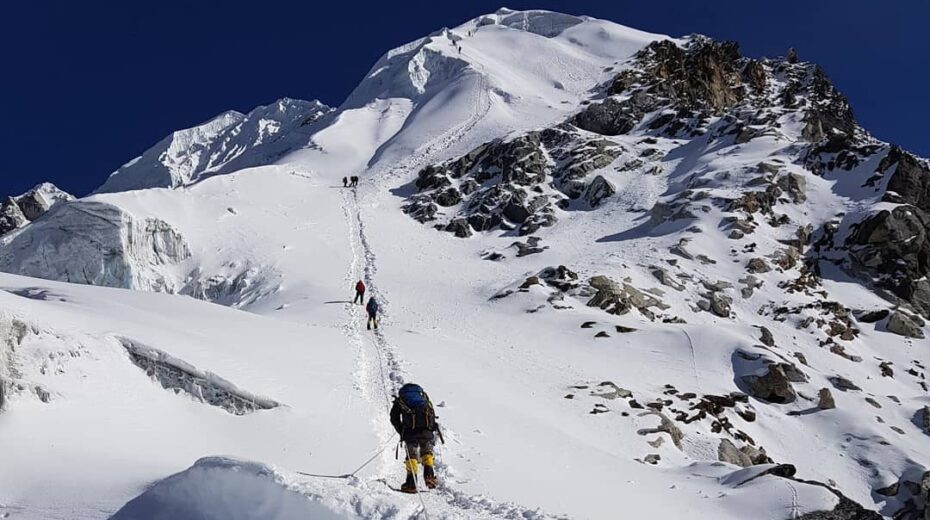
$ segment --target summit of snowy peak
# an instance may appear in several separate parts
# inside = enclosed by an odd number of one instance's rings
[[[670,38],[636,30],[608,21],[544,11],[498,11],[422,37],[384,53],[337,111],[331,123],[311,137],[312,144],[280,160],[313,170],[337,171],[350,175],[361,168],[377,172],[410,167],[412,162],[423,163],[427,156],[447,156],[498,136],[548,126],[574,112],[584,102],[597,95],[597,87],[625,68],[633,55],[652,42]],[[347,146],[345,136],[351,133],[354,142]]]
[[[453,28],[445,28],[386,52],[347,99],[342,108],[361,107],[377,99],[406,98],[418,101],[429,97],[464,74],[478,73],[487,77],[492,85],[503,91],[516,87],[517,82],[530,82],[527,95],[540,83],[572,90],[565,82],[582,82],[590,89],[587,81],[594,73],[625,59],[650,42],[667,37],[636,30],[608,21],[541,10],[515,11],[503,8],[494,13],[479,16]],[[561,71],[567,78],[555,78]]]
[[[96,192],[115,192],[156,187],[171,188],[188,185],[204,177],[271,161],[283,152],[278,142],[293,129],[313,122],[331,109],[317,100],[309,101],[290,98],[283,98],[273,103],[257,107],[247,114],[229,110],[199,125],[174,132],[138,157],[126,163],[111,175]]]
[[[57,202],[71,200],[73,200],[75,197],[61,189],[51,182],[42,182],[21,195],[12,198],[20,201],[30,197],[39,197],[50,206]]]

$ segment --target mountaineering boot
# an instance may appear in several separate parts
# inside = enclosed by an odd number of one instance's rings
[[[423,454],[422,460],[424,468],[424,482],[428,489],[433,489],[436,487],[438,482],[434,470],[434,459],[432,453]]]
[[[400,490],[405,493],[410,493],[412,494],[417,492],[417,490],[414,475],[408,471],[405,482],[401,486]]]
[[[400,490],[406,493],[417,493],[415,477],[418,470],[418,461],[414,458],[408,458],[405,462],[405,466],[407,471],[406,476],[406,480]]]
[[[428,465],[424,464],[424,482],[427,488],[431,489],[435,489],[438,485],[438,481],[436,476],[432,465]]]

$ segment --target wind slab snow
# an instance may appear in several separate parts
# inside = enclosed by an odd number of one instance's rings
[[[115,172],[95,194],[72,202],[64,195],[34,218],[18,219],[19,204],[7,205],[13,224],[0,243],[0,336],[0,517],[19,519],[303,518],[744,519],[921,517],[927,514],[930,419],[925,299],[930,174],[926,162],[872,138],[855,123],[848,105],[819,69],[792,56],[771,60],[744,59],[736,47],[695,36],[675,40],[586,17],[503,9],[386,52],[339,109],[288,98],[244,114],[229,112],[195,128],[176,132]],[[406,380],[423,384],[434,398],[447,441],[437,452],[441,488],[413,498],[390,489],[404,477],[386,415],[393,391]],[[347,301],[360,278],[385,309],[380,331],[364,331],[362,308]],[[359,189],[341,189],[343,176],[361,176]]]

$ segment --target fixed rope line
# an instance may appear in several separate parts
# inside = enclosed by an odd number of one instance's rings
[[[393,444],[393,440],[398,434],[394,433],[385,444],[382,445],[379,450],[352,472],[350,473],[340,475],[320,474],[297,471],[296,473],[301,475],[319,478],[344,479],[348,479],[353,477],[370,464]]]

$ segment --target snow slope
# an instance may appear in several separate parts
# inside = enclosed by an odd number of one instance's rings
[[[633,65],[634,53],[660,37],[588,17],[503,9],[385,53],[338,110],[309,107],[319,118],[286,117],[276,133],[264,113],[288,114],[288,104],[224,117],[171,137],[119,171],[93,196],[64,204],[0,241],[0,268],[13,274],[0,274],[0,518],[155,519],[163,518],[594,519],[629,517],[781,520],[846,506],[828,484],[853,501],[890,518],[910,495],[887,497],[874,491],[904,479],[917,481],[930,463],[921,407],[930,404],[923,377],[927,340],[899,337],[849,314],[858,334],[837,351],[824,331],[839,311],[821,302],[828,297],[858,311],[887,310],[889,303],[838,270],[826,272],[816,288],[788,289],[799,274],[795,267],[759,273],[750,297],[740,296],[749,257],[775,254],[796,229],[757,218],[755,232],[736,242],[719,223],[730,213],[710,203],[685,222],[653,220],[652,208],[675,203],[686,188],[704,187],[708,197],[739,196],[762,161],[807,177],[805,203],[774,202],[794,222],[823,223],[879,205],[875,191],[861,187],[876,165],[815,176],[794,161],[804,129],[791,113],[778,120],[781,129],[737,144],[723,116],[706,122],[711,131],[690,139],[652,134],[644,122],[627,135],[609,136],[625,153],[592,170],[617,188],[600,206],[558,209],[558,224],[535,231],[536,246],[506,228],[461,237],[425,226],[403,213],[422,167],[460,157],[486,142],[556,125],[604,96],[602,86]],[[393,492],[404,474],[387,416],[392,393],[405,380],[424,384],[435,402],[447,443],[437,448],[441,488],[414,497]],[[783,403],[747,396],[746,376],[764,376],[770,363],[789,364],[803,374],[790,384],[796,399]],[[590,278],[604,275],[649,304],[614,315],[588,303],[599,296]],[[383,305],[381,329],[364,331],[362,308],[348,301],[358,278]],[[730,299],[725,316],[701,308],[722,294]],[[818,409],[818,391],[832,388],[836,409]],[[728,443],[759,460],[720,455]],[[342,189],[342,177],[361,175],[358,189]],[[640,169],[622,169],[623,162],[651,156]],[[857,386],[840,391],[837,377]]]

